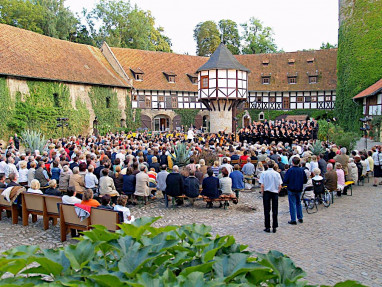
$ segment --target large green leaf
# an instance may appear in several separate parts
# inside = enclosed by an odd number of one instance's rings
[[[290,285],[291,283],[295,283],[306,275],[304,271],[300,268],[295,266],[292,260],[288,257],[284,255],[280,252],[274,250],[270,250],[267,254],[258,254],[259,263],[263,265],[272,269],[277,277],[278,284]]]
[[[134,276],[137,272],[141,271],[140,268],[144,266],[145,263],[151,260],[154,260],[158,255],[159,257],[160,253],[150,254],[150,252],[152,248],[149,246],[144,246],[146,247],[138,248],[131,248],[128,253],[127,253],[123,256],[122,257],[118,264],[118,266],[120,271],[125,273],[127,275],[126,276],[130,277]]]
[[[86,241],[81,241],[76,245],[70,245],[65,247],[64,250],[66,256],[69,260],[73,269],[81,269],[92,260],[95,255],[95,249],[94,251],[95,244],[88,240],[84,240]]]
[[[334,287],[366,287],[366,285],[363,285],[356,281],[346,280],[348,281],[340,282],[334,285]]]
[[[88,278],[95,281],[99,286],[107,287],[124,286],[129,286],[129,284],[125,282],[122,282],[120,278],[118,276],[111,274],[94,274],[96,275],[91,275],[86,278]]]
[[[246,254],[238,253],[227,255],[223,255],[215,259],[216,261],[213,266],[213,270],[218,278],[221,277],[221,278],[225,277],[224,281],[228,283],[236,276],[242,273],[247,273],[256,270],[260,269],[264,269],[264,267],[257,263],[253,262],[251,263],[247,262],[248,257]]]

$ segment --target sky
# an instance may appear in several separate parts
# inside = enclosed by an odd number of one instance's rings
[[[211,20],[217,22],[222,19],[230,19],[239,24],[246,22],[252,16],[262,21],[265,26],[269,26],[273,29],[275,42],[278,48],[288,52],[306,49],[319,49],[323,42],[328,42],[332,44],[337,44],[338,38],[338,0],[332,0],[187,0],[131,0],[131,4],[137,4],[139,8],[151,11],[156,21],[156,26],[164,27],[164,34],[172,40],[172,49],[174,53],[196,55],[196,43],[193,37],[193,31],[196,25],[200,22]],[[66,0],[65,4],[74,12],[80,13],[84,7],[90,11],[94,6],[97,0]]]

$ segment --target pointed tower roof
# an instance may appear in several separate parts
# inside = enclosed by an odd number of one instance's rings
[[[241,64],[239,62],[232,54],[228,49],[222,42],[215,51],[210,57],[210,58],[204,65],[200,67],[197,71],[198,72],[206,70],[219,69],[231,69],[243,71],[250,72],[250,70]]]

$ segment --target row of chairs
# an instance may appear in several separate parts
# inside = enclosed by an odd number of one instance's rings
[[[51,220],[53,225],[57,225],[57,220],[60,219],[60,225],[61,241],[66,241],[68,231],[71,229],[81,230],[82,231],[91,229],[93,225],[103,225],[110,231],[115,231],[119,229],[118,224],[121,224],[121,217],[119,212],[112,210],[92,208],[89,217],[81,221],[75,211],[75,207],[72,205],[62,203],[62,198],[58,196],[45,195],[29,193],[23,191],[21,194],[22,206],[21,204],[22,222],[25,227],[29,224],[29,215],[32,215],[32,221],[33,223],[37,221],[37,216],[43,216],[43,229],[45,230],[49,228],[49,221]],[[12,219],[12,224],[18,224],[19,212],[18,205],[7,201],[1,194],[0,196],[0,221],[1,219],[2,211],[5,210]],[[2,191],[0,190],[0,195]]]

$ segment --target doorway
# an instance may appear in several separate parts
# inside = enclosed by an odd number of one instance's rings
[[[154,119],[154,131],[168,131],[170,127],[169,120],[170,119],[166,116],[160,115],[161,116],[156,116]]]

